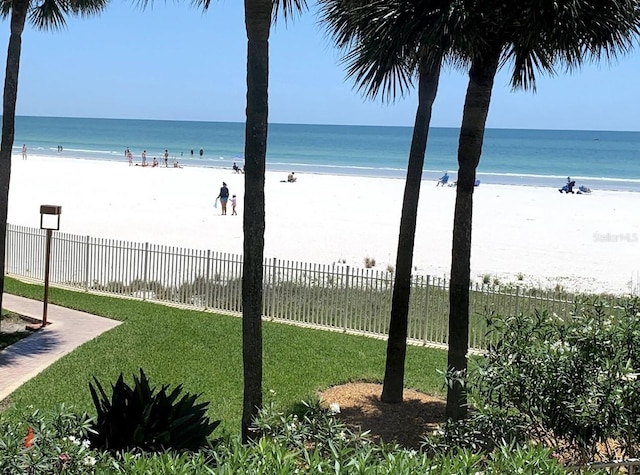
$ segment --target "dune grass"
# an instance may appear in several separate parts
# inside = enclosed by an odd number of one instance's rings
[[[130,382],[141,366],[153,384],[184,385],[184,391],[202,394],[200,401],[210,401],[209,412],[210,418],[222,420],[222,432],[239,433],[243,384],[241,319],[236,317],[182,309],[139,301],[120,299],[50,288],[50,303],[124,321],[122,325],[83,345],[48,368],[12,394],[9,412],[23,412],[30,406],[46,409],[65,403],[81,411],[94,412],[87,384],[96,376],[106,388],[123,372],[126,380]],[[263,389],[266,397],[270,390],[276,391],[276,403],[284,410],[291,410],[302,400],[309,400],[324,388],[349,381],[382,381],[386,354],[386,342],[370,338],[267,322],[263,326]],[[444,391],[442,376],[437,371],[446,368],[446,351],[409,346],[406,360],[405,387],[442,395]],[[6,278],[4,291],[31,298],[42,299],[42,287]]]

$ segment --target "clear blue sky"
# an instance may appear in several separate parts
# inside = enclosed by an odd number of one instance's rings
[[[131,2],[115,0],[100,17],[70,20],[66,29],[58,32],[41,32],[27,26],[24,32],[17,111],[18,115],[225,121],[244,122],[246,43],[243,16],[243,2],[239,0],[213,0],[209,12],[203,13],[187,3],[154,1],[153,7],[142,11]],[[271,32],[270,122],[286,123],[386,125],[412,125],[416,106],[415,94],[388,105],[366,99],[354,89],[352,80],[346,80],[339,58],[318,20],[313,5],[311,10],[290,24],[279,22]],[[611,130],[640,131],[640,49],[612,64],[589,65],[575,73],[538,79],[538,93],[512,92],[508,86],[508,73],[500,73],[496,80],[488,122],[488,127],[509,128]],[[442,76],[432,121],[432,126],[459,127],[467,79],[463,72],[447,71]],[[0,36],[0,59],[4,70],[10,22],[4,20]]]

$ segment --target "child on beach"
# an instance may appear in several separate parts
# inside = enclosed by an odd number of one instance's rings
[[[237,215],[236,208],[237,202],[236,195],[233,195],[231,199],[232,211],[232,215]]]

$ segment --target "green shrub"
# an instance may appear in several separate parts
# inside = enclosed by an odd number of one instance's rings
[[[182,390],[181,384],[167,395],[168,385],[163,385],[159,391],[151,387],[145,373],[140,368],[140,378],[134,377],[134,387],[126,384],[121,373],[115,385],[112,385],[112,397],[108,397],[98,380],[94,377],[95,387],[89,382],[90,390],[97,413],[97,419],[91,428],[90,441],[96,446],[111,451],[129,450],[135,448],[151,451],[160,451],[168,449],[185,450],[195,450],[206,445],[208,438],[221,421],[210,422],[205,413],[209,402],[195,404],[196,399],[200,396],[187,393],[178,399]]]
[[[100,453],[93,451],[87,438],[90,424],[90,420],[87,414],[76,415],[62,405],[53,412],[44,414],[37,410],[18,421],[8,421],[0,419],[0,473],[4,475],[43,474],[93,474],[100,465],[103,458]]]
[[[376,259],[368,256],[364,258],[364,264],[365,268],[372,268],[376,266]]]
[[[273,404],[269,403],[254,426],[262,435],[247,445],[242,445],[237,437],[230,438],[218,444],[205,447],[196,453],[170,451],[159,453],[144,452],[136,449],[128,452],[112,453],[96,450],[85,437],[90,428],[87,414],[77,416],[63,408],[55,414],[43,416],[37,411],[18,422],[6,423],[0,413],[0,471],[3,475],[52,474],[80,475],[107,474],[145,475],[150,474],[192,475],[235,474],[275,475],[328,473],[405,475],[410,474],[446,475],[483,473],[487,474],[562,475],[572,473],[561,466],[548,450],[538,446],[500,443],[493,451],[458,449],[431,457],[420,451],[405,449],[396,445],[372,443],[367,433],[355,434],[341,422],[334,411],[321,408],[317,401],[312,403],[303,403],[295,413],[286,415],[277,412]],[[34,437],[30,446],[25,447],[25,436],[29,427],[33,427]],[[580,474],[596,473],[585,470]]]
[[[508,414],[519,414],[527,426],[530,436],[555,447],[567,447],[564,458],[580,464],[600,457],[613,458],[617,454],[613,450],[602,452],[613,441],[627,456],[635,456],[640,439],[640,324],[640,299],[630,300],[615,309],[597,299],[578,302],[572,318],[564,320],[545,312],[526,315],[503,317],[493,315],[489,322],[490,328],[501,336],[500,341],[491,347],[476,372],[471,374],[469,387],[476,391],[476,406],[480,408],[496,408]]]

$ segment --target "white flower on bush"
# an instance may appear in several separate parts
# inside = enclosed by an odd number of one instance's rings
[[[343,431],[339,431],[341,432],[337,435],[338,440],[344,441],[347,440],[346,434],[344,430]]]
[[[96,464],[96,460],[95,457],[91,456],[86,456],[83,460],[83,464],[86,466],[93,466]]]
[[[81,441],[77,438],[72,435],[66,437],[65,438],[64,436],[63,441],[69,441],[78,446],[81,445]]]
[[[331,415],[339,414],[341,411],[339,404],[336,402],[332,402],[329,407],[329,411]]]

